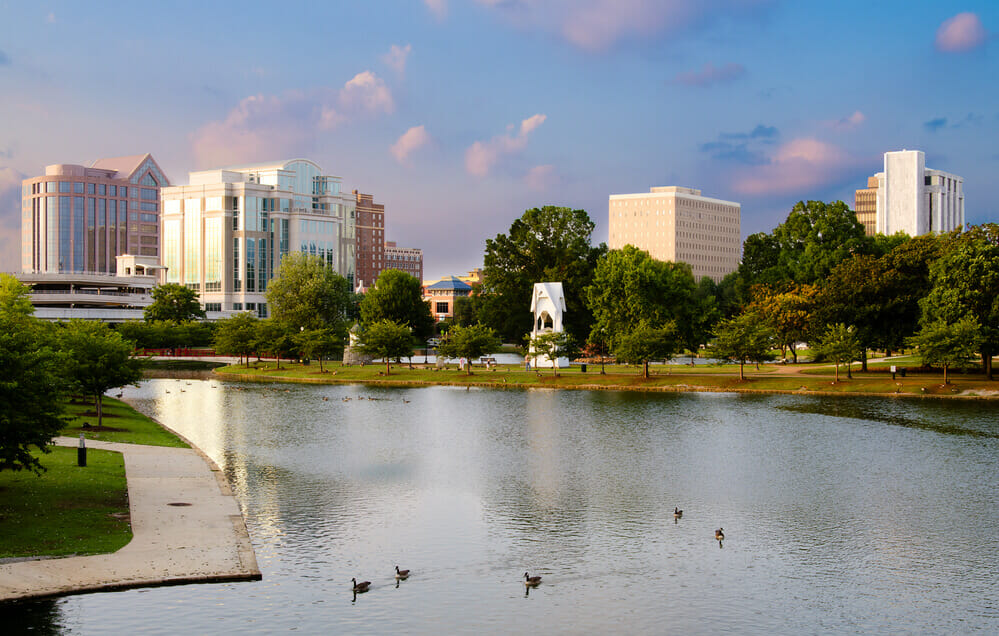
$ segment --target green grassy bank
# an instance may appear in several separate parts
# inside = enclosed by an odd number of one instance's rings
[[[39,556],[59,556],[96,554],[114,552],[128,543],[132,537],[128,514],[128,499],[123,455],[116,452],[88,449],[87,467],[77,467],[77,448],[54,447],[49,454],[39,454],[46,471],[41,476],[25,471],[0,473],[0,558]]]
[[[386,375],[384,364],[345,367],[337,363],[327,364],[325,373],[320,372],[318,364],[305,365],[283,362],[279,371],[272,360],[244,366],[235,365],[215,370],[218,377],[248,381],[280,381],[314,383],[359,383],[420,386],[437,384],[518,388],[538,387],[547,388],[658,391],[722,391],[900,395],[904,396],[975,397],[999,398],[999,382],[988,382],[981,376],[950,374],[951,383],[944,386],[942,372],[893,379],[886,372],[853,373],[853,379],[847,379],[845,369],[841,368],[839,381],[835,380],[835,368],[826,364],[762,365],[758,371],[752,364],[745,367],[745,379],[740,379],[737,365],[653,365],[651,378],[642,378],[639,367],[624,365],[606,365],[606,373],[600,374],[600,365],[589,365],[586,374],[577,366],[561,371],[556,379],[550,369],[526,371],[521,366],[500,365],[493,370],[475,367],[471,376],[455,369],[439,370],[417,363],[410,369],[406,363],[392,366],[391,374]]]
[[[121,453],[88,448],[86,467],[77,467],[77,448],[53,447],[51,453],[36,453],[46,470],[40,475],[25,471],[0,471],[0,558],[83,555],[115,552],[132,539],[124,462]],[[104,397],[104,427],[96,428],[97,419],[93,403],[71,400],[67,405],[67,414],[71,419],[60,433],[65,436],[78,437],[81,431],[87,439],[158,446],[189,447],[184,441],[121,401]]]

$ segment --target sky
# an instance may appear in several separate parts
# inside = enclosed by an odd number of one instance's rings
[[[14,2],[0,0],[0,272],[20,269],[20,181],[51,165],[150,152],[174,184],[186,184],[188,171],[306,156],[343,181],[344,190],[370,193],[386,207],[386,239],[424,250],[425,278],[460,275],[482,264],[485,244],[530,208],[553,204],[586,210],[595,224],[594,244],[608,240],[608,195],[646,191],[653,186],[679,185],[742,204],[742,236],[775,228],[798,200],[854,201],[854,190],[882,168],[884,151],[924,150],[927,166],[963,176],[967,223],[999,222],[999,3],[989,0],[963,2],[760,0],[372,0],[365,2]]]

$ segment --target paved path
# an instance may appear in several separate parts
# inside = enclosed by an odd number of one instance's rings
[[[225,480],[213,462],[196,450],[103,442],[87,440],[88,447],[123,452],[126,472],[133,540],[113,554],[15,562],[0,565],[0,600],[52,596],[81,592],[181,583],[244,580],[259,580],[261,576],[239,507]],[[56,445],[78,446],[78,439],[57,438]],[[171,503],[186,503],[190,506],[172,506]]]

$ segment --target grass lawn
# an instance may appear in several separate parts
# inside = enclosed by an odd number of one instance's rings
[[[75,403],[71,400],[67,405],[67,413],[74,418],[60,433],[65,436],[78,437],[82,431],[87,439],[158,446],[178,447],[187,448],[188,444],[152,420],[136,411],[122,401],[105,396],[103,400],[103,428],[97,429],[97,418],[94,406],[89,400],[85,403]],[[82,424],[90,424],[89,428]]]
[[[128,518],[128,502],[124,463],[121,453],[88,449],[87,467],[77,467],[77,448],[54,447],[49,455],[39,453],[42,464],[48,469],[40,476],[27,471],[0,471],[0,558],[34,556],[57,556],[95,554],[113,552],[127,544],[133,538]]]
[[[456,369],[438,370],[417,363],[411,370],[406,363],[393,364],[391,374],[386,376],[384,364],[344,367],[337,363],[328,364],[323,374],[316,364],[306,365],[282,362],[280,372],[272,360],[245,365],[235,365],[215,370],[221,376],[239,380],[260,381],[285,381],[315,383],[364,383],[420,386],[438,384],[523,388],[529,387],[668,391],[672,390],[814,392],[952,396],[966,391],[993,397],[999,390],[999,383],[985,381],[982,376],[951,376],[952,384],[942,385],[942,374],[921,374],[893,381],[887,373],[860,374],[855,370],[853,379],[848,380],[842,367],[839,382],[834,381],[834,367],[825,365],[761,365],[758,371],[754,365],[745,365],[745,380],[740,380],[738,365],[655,365],[650,368],[651,378],[642,378],[637,365],[606,365],[606,374],[600,374],[600,365],[589,364],[587,374],[577,366],[561,370],[555,379],[550,369],[526,371],[519,365],[500,365],[491,371],[476,366],[470,376]]]

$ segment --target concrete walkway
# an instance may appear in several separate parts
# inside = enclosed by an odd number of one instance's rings
[[[74,593],[182,583],[257,580],[261,577],[240,509],[225,479],[213,462],[197,450],[92,441],[87,440],[88,448],[113,450],[123,453],[128,487],[130,514],[133,538],[129,544],[113,554],[25,561],[0,565],[0,600],[54,596]],[[78,440],[58,437],[54,443],[64,446],[78,446]]]

